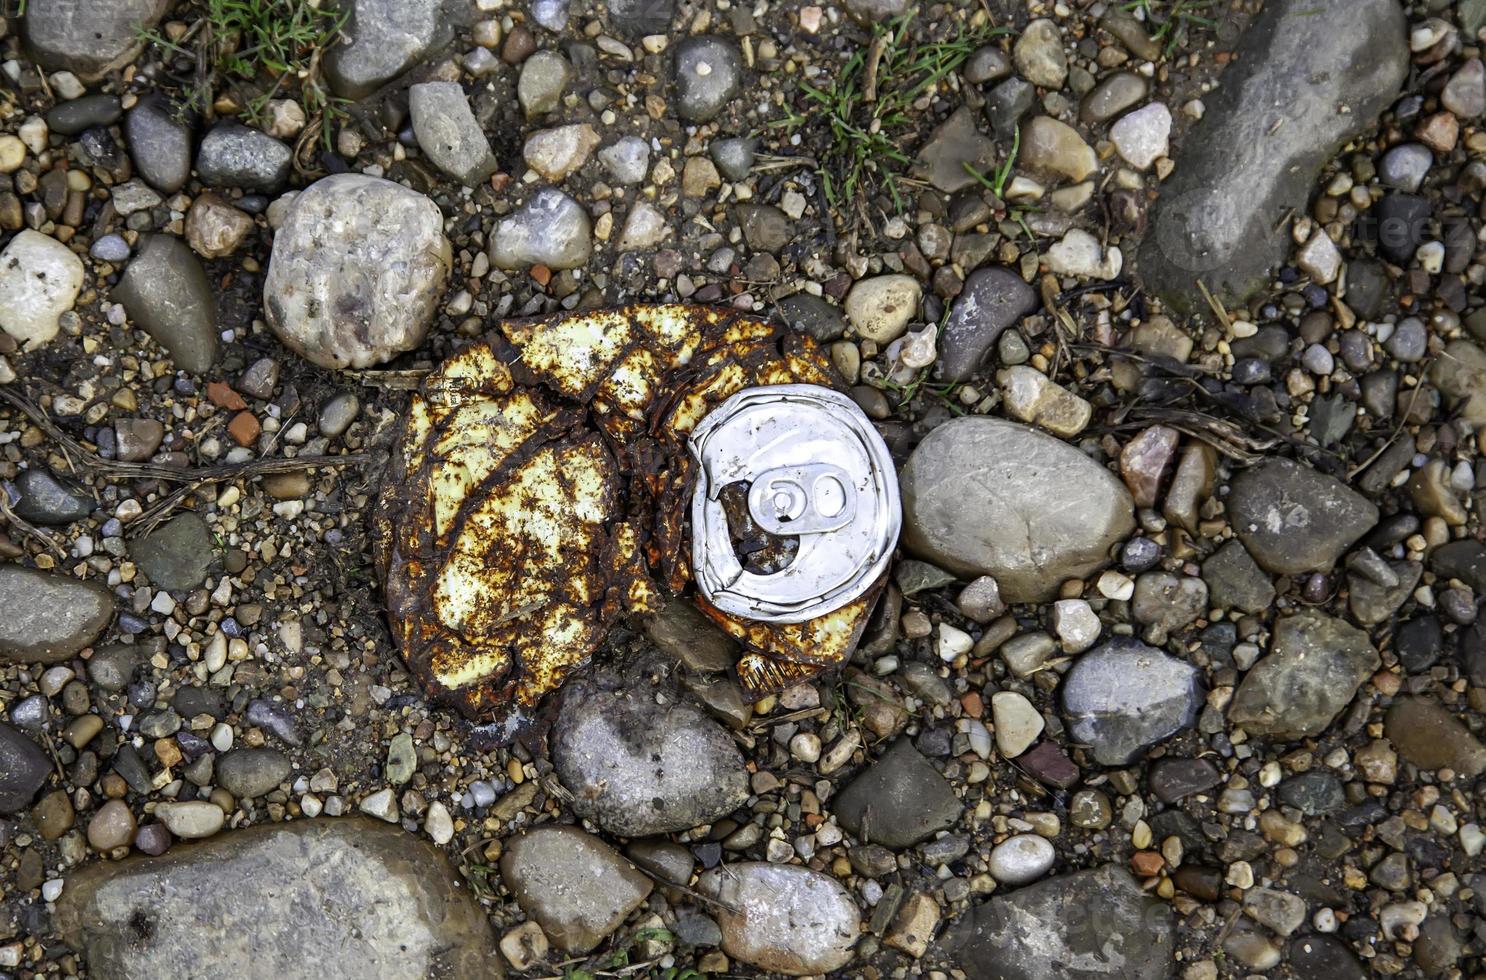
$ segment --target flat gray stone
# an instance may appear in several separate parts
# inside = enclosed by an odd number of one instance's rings
[[[132,61],[144,46],[143,34],[156,26],[172,4],[170,0],[28,0],[21,23],[23,37],[31,57],[47,70],[71,70],[81,81],[90,82]]]
[[[93,643],[112,619],[115,601],[109,590],[100,584],[5,563],[0,565],[0,608],[6,611],[0,618],[0,662],[48,664],[67,660]]]
[[[94,501],[88,492],[73,482],[59,477],[44,467],[37,466],[24,471],[16,477],[14,484],[21,496],[12,509],[17,516],[32,524],[46,526],[63,526],[86,518],[94,509]]]
[[[325,65],[328,79],[338,95],[351,99],[363,99],[420,62],[431,49],[446,40],[450,32],[449,21],[443,10],[442,0],[352,0],[350,17],[344,29],[348,40],[331,48],[326,54]]]
[[[896,849],[906,848],[956,823],[964,807],[948,782],[918,751],[908,738],[900,738],[875,762],[854,779],[835,799],[833,808],[840,825],[865,843],[875,843]]]
[[[144,237],[139,249],[112,292],[113,299],[123,305],[130,318],[168,352],[179,368],[195,374],[204,374],[211,370],[219,354],[215,304],[212,288],[200,261],[185,242],[169,234],[153,234]]]
[[[1238,540],[1229,540],[1202,564],[1202,576],[1209,588],[1209,598],[1213,606],[1220,609],[1237,609],[1244,612],[1255,613],[1265,611],[1273,601],[1276,594],[1272,581]]]
[[[500,978],[504,973],[489,921],[443,853],[427,842],[394,826],[359,817],[266,824],[232,832],[158,856],[91,864],[70,875],[55,915],[59,930],[86,958],[89,976],[103,980],[136,980],[148,977],[214,976],[264,980],[303,975],[311,962],[314,974],[327,980],[423,980],[428,977]]]
[[[1236,59],[1206,103],[1207,111],[1177,152],[1175,173],[1163,184],[1137,264],[1145,285],[1182,312],[1206,307],[1196,283],[1199,279],[1232,308],[1266,285],[1275,266],[1285,258],[1292,244],[1279,219],[1289,211],[1304,212],[1319,170],[1344,141],[1371,128],[1382,111],[1396,98],[1409,66],[1405,17],[1396,0],[1322,0],[1307,4],[1268,4],[1240,42]]]
[[[129,549],[131,557],[155,587],[171,591],[187,591],[204,584],[217,558],[216,542],[210,528],[199,514],[187,510],[132,542]]]
[[[1276,457],[1234,477],[1227,503],[1228,517],[1237,537],[1260,566],[1275,574],[1296,575],[1304,572],[1329,570],[1339,557],[1378,522],[1378,508],[1368,500],[1334,478],[1291,460]]]
[[[291,763],[288,757],[276,749],[246,747],[229,751],[216,760],[214,773],[217,784],[240,800],[263,796],[275,790],[291,773]]]
[[[1382,663],[1366,632],[1312,609],[1276,621],[1269,654],[1250,669],[1235,693],[1228,712],[1229,720],[1253,735],[1299,738],[1321,734],[1346,707],[1361,686]]]
[[[1175,924],[1166,904],[1142,891],[1133,877],[1118,865],[1107,865],[1046,880],[976,905],[949,925],[940,939],[940,946],[967,975],[982,980],[1166,980],[1174,975]]]
[[[990,574],[999,583],[1002,599],[1014,603],[1051,599],[1064,579],[1087,576],[1107,563],[1109,549],[1135,530],[1133,502],[1121,480],[1071,445],[1028,427],[998,419],[978,416],[955,419],[934,429],[915,449],[900,475],[904,514],[903,543],[911,553],[967,578]]]
[[[1117,766],[1133,762],[1149,748],[1195,722],[1204,697],[1197,668],[1131,638],[1117,638],[1079,657],[1064,679],[1061,691],[1062,709],[1067,718],[1069,735],[1076,742],[1089,745],[1094,758],[1100,765]]]
[[[572,825],[546,825],[509,839],[500,863],[501,875],[520,907],[540,925],[556,948],[578,956],[591,951],[647,898],[653,887],[652,881],[606,843]]]
[[[742,755],[730,736],[699,709],[669,696],[659,704],[654,690],[608,691],[585,681],[570,681],[550,741],[552,761],[563,786],[573,795],[572,810],[611,833],[633,838],[675,832],[710,823],[740,807],[751,793]]]

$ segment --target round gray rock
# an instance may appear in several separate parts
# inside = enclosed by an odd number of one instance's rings
[[[736,45],[720,38],[700,36],[687,38],[675,46],[676,113],[683,121],[698,123],[707,122],[716,117],[739,92],[742,78],[741,60]]]
[[[143,47],[146,32],[154,28],[172,5],[171,0],[30,0],[20,7],[26,14],[21,20],[23,36],[31,56],[46,69],[68,69],[87,83],[131,61]]]
[[[350,5],[351,15],[344,29],[347,40],[330,48],[325,59],[327,75],[336,93],[349,99],[362,99],[412,67],[450,32],[441,0],[354,0]]]
[[[1343,621],[1310,609],[1279,620],[1275,623],[1270,654],[1252,667],[1235,693],[1228,713],[1230,721],[1254,735],[1300,738],[1319,734],[1344,710],[1362,684],[1379,668],[1381,660],[1367,633]]]
[[[269,326],[284,344],[312,362],[326,368],[367,368],[418,347],[430,327],[452,263],[452,248],[443,233],[443,215],[429,198],[390,181],[358,174],[340,174],[321,179],[295,198],[274,243],[264,287],[264,305]]]
[[[125,116],[124,133],[130,154],[140,175],[157,190],[172,194],[181,189],[189,179],[192,165],[193,143],[191,128],[178,110],[160,96],[149,96],[136,103]]]
[[[501,269],[518,269],[541,263],[551,269],[573,269],[586,265],[592,249],[591,220],[583,207],[570,196],[554,188],[543,188],[513,214],[499,222],[491,238],[490,255],[492,263]]]
[[[131,556],[154,586],[171,591],[186,591],[204,584],[216,559],[216,542],[208,525],[199,514],[188,510],[136,540],[130,547]]]
[[[213,187],[275,193],[286,184],[292,167],[293,151],[288,145],[260,131],[233,123],[223,123],[215,127],[203,138],[196,162],[197,171],[203,182]]]
[[[1064,579],[1087,576],[1107,562],[1109,549],[1135,530],[1133,500],[1118,478],[1073,447],[1053,437],[1021,425],[987,417],[964,417],[939,426],[914,451],[900,476],[904,515],[903,542],[912,553],[966,577],[993,575],[1004,601],[1025,602],[1051,599]]]
[[[0,661],[48,664],[67,660],[91,644],[109,623],[114,611],[113,595],[98,582],[78,580],[65,575],[51,574],[7,563],[0,565],[0,608],[6,611],[0,618]]]
[[[259,797],[273,791],[287,778],[291,770],[290,760],[283,753],[271,748],[243,748],[229,751],[218,759],[215,765],[215,774],[218,784],[239,799]]]
[[[1120,637],[1080,657],[1063,681],[1061,697],[1072,740],[1090,745],[1094,759],[1101,765],[1116,766],[1133,762],[1149,747],[1193,723],[1202,704],[1203,693],[1197,668],[1132,639]]]
[[[562,785],[573,794],[573,810],[616,835],[638,837],[680,831],[711,822],[733,811],[747,799],[750,789],[742,755],[729,735],[702,712],[686,703],[658,704],[653,694],[605,691],[584,682],[570,684],[551,738],[551,757]]]

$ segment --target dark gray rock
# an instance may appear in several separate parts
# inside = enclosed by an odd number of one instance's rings
[[[1435,701],[1420,697],[1407,697],[1395,702],[1385,716],[1384,734],[1397,750],[1401,758],[1423,770],[1430,771],[1449,769],[1468,781],[1486,771],[1486,748],[1454,713]]]
[[[560,781],[573,796],[573,810],[620,836],[639,837],[679,831],[714,821],[739,807],[751,793],[743,758],[731,737],[699,709],[668,696],[660,704],[654,691],[620,692],[603,690],[588,682],[574,681],[565,690],[561,712],[551,734],[551,757]]]
[[[215,766],[215,777],[218,784],[239,800],[263,796],[275,790],[291,773],[291,763],[287,756],[275,749],[249,747],[231,750],[217,759]]]
[[[28,0],[21,23],[22,34],[31,57],[48,70],[70,70],[85,82],[93,81],[133,60],[144,45],[144,32],[154,29],[174,0]]]
[[[845,333],[845,322],[841,310],[824,298],[803,291],[778,300],[777,307],[779,316],[794,330],[809,335],[818,341],[829,342],[840,338]]]
[[[1152,764],[1149,779],[1152,790],[1159,799],[1167,803],[1175,803],[1189,796],[1212,789],[1223,781],[1223,776],[1213,764],[1205,759],[1164,758]]]
[[[1000,267],[986,267],[972,272],[967,278],[963,289],[952,305],[948,319],[939,339],[939,372],[948,381],[958,382],[966,380],[983,366],[987,356],[1005,330],[1036,309],[1040,304],[1036,291],[1014,271]]]
[[[694,123],[708,122],[717,116],[740,91],[742,80],[742,65],[738,49],[733,42],[718,37],[691,36],[675,45],[676,114],[684,121]]]
[[[52,769],[52,762],[45,750],[22,732],[0,721],[0,814],[14,814],[27,807],[44,784]]]
[[[146,651],[138,645],[109,644],[96,649],[87,662],[87,672],[90,681],[102,690],[115,693],[123,691],[129,684],[137,667],[147,659]]]
[[[1380,254],[1395,264],[1406,266],[1410,263],[1419,245],[1429,237],[1429,225],[1432,215],[1432,206],[1427,198],[1403,193],[1388,193],[1375,206],[1372,222]]]
[[[1062,682],[1061,699],[1072,740],[1089,745],[1094,759],[1102,765],[1114,766],[1132,763],[1148,748],[1193,723],[1204,699],[1198,669],[1128,637],[1113,640],[1080,657]]]
[[[501,877],[523,910],[540,925],[554,946],[568,953],[583,954],[593,949],[647,898],[653,886],[648,878],[603,841],[573,826],[547,825],[508,839],[500,864]]]
[[[130,544],[130,555],[154,586],[171,591],[186,591],[204,584],[216,560],[216,544],[210,528],[198,513],[185,511]]]
[[[907,738],[900,738],[874,763],[852,781],[836,798],[834,807],[838,823],[864,843],[875,843],[896,849],[909,847],[936,832],[952,826],[959,818],[963,805],[943,776],[924,758]]]
[[[173,106],[161,96],[151,95],[141,99],[125,116],[124,132],[130,155],[141,177],[158,190],[172,194],[184,187],[190,176],[193,156],[193,131],[185,113]]]
[[[0,662],[49,664],[67,660],[94,642],[111,620],[114,609],[113,595],[98,582],[78,580],[62,574],[51,574],[6,563],[0,565],[0,608],[6,612],[0,619]]]
[[[1229,518],[1237,536],[1256,561],[1271,573],[1293,575],[1311,571],[1327,571],[1342,554],[1378,522],[1378,509],[1369,501],[1336,479],[1293,461],[1276,457],[1234,478],[1227,504]]]
[[[1231,539],[1202,564],[1202,576],[1209,589],[1209,597],[1213,607],[1220,609],[1237,609],[1244,612],[1255,613],[1265,611],[1274,600],[1276,593],[1270,578],[1258,565],[1239,541]]]
[[[1322,816],[1338,811],[1346,805],[1346,797],[1342,782],[1336,775],[1324,770],[1313,770],[1292,776],[1280,783],[1276,790],[1278,798],[1284,805],[1292,807],[1307,816]]]
[[[48,127],[52,132],[64,135],[76,135],[91,127],[112,125],[120,119],[123,112],[119,96],[98,94],[85,96],[61,103],[48,110],[44,117]]]
[[[91,494],[71,481],[60,478],[44,467],[34,467],[24,471],[17,476],[14,484],[21,497],[12,507],[16,515],[29,523],[44,526],[63,526],[86,518],[95,507]]]
[[[350,17],[344,29],[348,40],[329,49],[325,59],[327,78],[338,95],[351,99],[363,99],[416,65],[435,47],[447,41],[452,32],[449,18],[445,15],[442,0],[352,0]]]
[[[940,940],[940,947],[962,971],[978,980],[1163,980],[1174,975],[1174,923],[1166,905],[1143,891],[1129,873],[1114,864],[1036,883],[975,906],[951,923]]]
[[[1066,578],[1087,576],[1107,563],[1110,549],[1134,530],[1134,504],[1122,481],[1074,447],[1031,428],[998,419],[978,416],[956,419],[934,429],[913,452],[900,477],[904,516],[903,543],[909,552],[964,577],[994,576],[1004,600],[1011,603],[1048,600]]]
[[[1429,556],[1430,570],[1437,576],[1444,579],[1458,579],[1478,594],[1486,594],[1486,544],[1470,539],[1446,543],[1433,550]]]
[[[327,980],[361,980],[384,976],[500,978],[504,973],[488,918],[443,853],[426,841],[388,824],[358,817],[265,824],[235,831],[157,856],[91,864],[71,873],[56,912],[56,924],[70,945],[84,954],[92,977],[110,980],[143,977],[209,975],[261,980],[303,974],[309,950],[329,953],[313,969]]]
[[[466,186],[478,186],[497,170],[498,165],[483,129],[474,115],[462,87],[456,82],[426,82],[411,86],[408,95],[411,120],[420,149],[439,169]]]
[[[1239,303],[1267,284],[1272,269],[1287,256],[1292,244],[1275,217],[1288,211],[1303,212],[1320,168],[1344,141],[1368,129],[1396,96],[1409,68],[1405,18],[1396,0],[1324,0],[1310,5],[1269,4],[1240,41],[1237,59],[1207,103],[1207,112],[1185,139],[1174,174],[1163,185],[1137,264],[1146,285],[1182,312],[1206,305],[1196,284],[1199,279],[1227,303]]]
[[[112,298],[122,304],[131,319],[168,352],[182,370],[203,375],[215,364],[219,351],[213,291],[199,259],[183,241],[168,234],[154,234],[145,237],[136,255],[113,290]]]
[[[668,33],[675,13],[675,0],[608,0],[609,23],[625,36],[636,37]]]
[[[739,182],[747,177],[754,163],[757,140],[752,138],[735,137],[713,140],[709,146],[709,154],[722,177]]]
[[[1229,720],[1254,735],[1299,738],[1320,734],[1348,705],[1358,689],[1382,663],[1366,632],[1312,609],[1278,620],[1274,628],[1270,654],[1254,665],[1238,688],[1229,709]]]
[[[1368,975],[1346,943],[1334,936],[1322,934],[1300,936],[1290,942],[1288,956],[1288,965],[1296,980],[1364,980]]]
[[[1354,620],[1362,626],[1374,626],[1391,618],[1414,591],[1422,575],[1422,563],[1404,560],[1385,563],[1392,577],[1391,583],[1379,583],[1355,571],[1348,574],[1348,608]]]
[[[698,610],[692,602],[679,598],[668,602],[660,611],[643,619],[642,629],[657,649],[693,670],[709,673],[717,673],[730,669],[738,659],[739,649],[737,642]]]
[[[260,131],[234,123],[221,123],[208,132],[202,141],[195,165],[202,182],[213,187],[275,194],[285,186],[292,168],[293,152],[288,145]]]

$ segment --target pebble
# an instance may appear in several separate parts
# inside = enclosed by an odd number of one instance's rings
[[[648,897],[653,887],[649,879],[604,842],[572,826],[547,825],[508,839],[499,864],[502,878],[523,910],[539,924],[552,945],[568,954],[581,955],[593,949]]]
[[[170,6],[157,0],[118,0],[106,4],[71,3],[66,0],[29,0],[19,24],[30,56],[46,69],[62,69],[76,77],[73,81],[93,82],[131,61],[143,47],[146,34],[158,24]]]
[[[123,800],[110,800],[101,807],[89,821],[86,834],[89,845],[98,851],[106,853],[116,848],[128,846],[134,839],[136,827],[135,817]]]
[[[72,309],[83,284],[84,268],[80,259],[64,245],[52,238],[30,229],[22,229],[0,251],[0,329],[29,350],[51,342],[60,330],[60,317]]]
[[[551,112],[558,108],[563,93],[572,77],[572,67],[564,57],[556,52],[543,50],[537,52],[523,62],[518,80],[517,91],[519,101],[527,118],[531,118]]]
[[[235,188],[272,194],[284,188],[291,171],[293,152],[288,145],[261,132],[235,123],[220,123],[203,138],[196,159],[196,169],[204,184],[219,188]]]
[[[1044,719],[1028,699],[1019,693],[1008,691],[998,691],[991,699],[996,745],[1003,756],[1009,759],[1016,758],[1026,752],[1042,733],[1045,726]]]
[[[483,182],[499,168],[483,129],[474,115],[462,87],[457,82],[424,82],[411,86],[408,92],[409,110],[414,132],[421,150],[442,171],[466,186],[474,187]]]
[[[1146,749],[1194,723],[1202,703],[1203,692],[1198,672],[1190,665],[1130,638],[1116,638],[1079,658],[1063,680],[1060,699],[1072,739],[1090,746],[1092,757],[1103,766],[1127,765],[1140,757]]]
[[[1095,152],[1074,128],[1049,116],[1037,116],[1022,126],[1018,164],[1033,173],[1065,178],[1074,183],[1086,180],[1098,171],[1098,159]]]
[[[650,147],[646,140],[633,136],[626,136],[598,152],[599,159],[617,183],[628,185],[640,184],[644,181],[649,169]]]
[[[130,319],[163,347],[181,369],[198,374],[207,373],[216,362],[219,352],[214,294],[201,263],[184,242],[169,234],[152,234],[143,237],[134,257],[113,290],[113,299],[123,305]]]
[[[853,959],[853,948],[863,928],[857,906],[841,884],[827,875],[796,865],[743,862],[708,871],[697,881],[697,890],[720,904],[714,912],[722,934],[722,948],[729,956],[760,969],[797,976],[828,973],[846,966]]]
[[[683,121],[694,123],[704,123],[716,118],[741,90],[742,68],[738,50],[734,43],[719,37],[691,36],[676,44],[674,50],[674,74],[676,89],[675,112]]]
[[[862,280],[856,283],[846,297],[844,311],[848,321],[861,337],[884,345],[902,336],[917,313],[922,291],[918,279],[905,275],[885,275]]]
[[[155,811],[156,816],[174,837],[189,840],[209,837],[221,830],[225,823],[225,813],[214,803],[203,801],[171,802],[158,804]]]
[[[1043,877],[1052,867],[1056,858],[1056,852],[1051,842],[1036,834],[1023,834],[1011,838],[999,844],[991,851],[987,861],[987,871],[1001,884],[1012,886],[1024,885]]]
[[[1110,139],[1122,159],[1139,170],[1148,170],[1157,160],[1168,156],[1172,119],[1171,111],[1162,103],[1154,102],[1121,117],[1110,128]]]
[[[1046,89],[1055,90],[1062,88],[1068,76],[1068,65],[1061,35],[1057,26],[1051,19],[1036,19],[1028,24],[1013,46],[1012,58],[1017,69],[1030,83]]]
[[[359,100],[369,96],[419,63],[448,33],[446,14],[439,0],[354,0],[350,5],[351,16],[343,32],[347,40],[328,48],[325,57],[326,74],[336,94],[346,99]]]
[[[491,239],[490,260],[497,268],[514,269],[540,264],[552,269],[578,269],[587,262],[592,248],[590,216],[577,201],[555,188],[543,188],[513,214],[499,222]]]

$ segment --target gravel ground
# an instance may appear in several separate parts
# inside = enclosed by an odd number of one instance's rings
[[[799,975],[961,978],[1473,977],[1486,975],[1486,624],[1486,536],[1475,503],[1486,484],[1486,261],[1478,259],[1486,197],[1486,4],[1477,0],[1215,0],[754,3],[719,0],[347,0],[339,12],[283,0],[238,17],[217,2],[31,0],[4,4],[0,84],[0,976],[655,977]],[[430,509],[406,456],[440,364],[481,364],[485,385],[508,369],[480,352],[593,311],[682,303],[770,321],[804,365],[846,390],[880,431],[899,468],[904,520],[899,550],[859,642],[843,661],[750,704],[734,667],[745,651],[681,593],[606,611],[594,652],[542,682],[515,738],[504,705],[440,691],[409,642],[378,514],[412,541]],[[537,628],[544,610],[501,606],[527,668],[569,656]],[[473,649],[478,626],[441,613],[442,642]],[[513,591],[553,570],[517,562]]]

